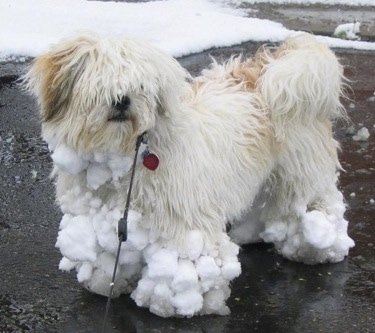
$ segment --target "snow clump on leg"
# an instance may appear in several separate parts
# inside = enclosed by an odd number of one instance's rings
[[[225,233],[221,233],[214,244],[205,239],[200,231],[194,230],[189,233],[185,247],[181,249],[174,245],[173,241],[168,241],[160,237],[143,251],[146,266],[137,287],[131,295],[138,306],[149,308],[151,312],[163,317],[178,316],[190,317],[199,314],[212,314],[227,315],[230,311],[225,302],[230,295],[230,282],[241,274],[241,267],[237,257],[240,248],[233,243]]]

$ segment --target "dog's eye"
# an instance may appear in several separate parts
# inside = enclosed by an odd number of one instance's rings
[[[110,121],[120,122],[124,121],[129,120],[130,115],[130,111],[129,109],[131,102],[129,97],[125,96],[118,101],[113,101],[112,104],[113,110],[109,118],[107,119]]]

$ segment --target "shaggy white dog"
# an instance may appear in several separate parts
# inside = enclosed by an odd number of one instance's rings
[[[242,272],[237,257],[239,246],[233,243],[225,232],[228,223],[232,224],[231,237],[238,243],[261,240],[274,243],[277,250],[288,259],[310,263],[333,262],[342,260],[354,244],[347,234],[347,222],[344,218],[345,204],[336,184],[340,167],[337,154],[338,144],[332,136],[332,122],[346,115],[340,101],[343,88],[342,68],[331,50],[307,33],[289,39],[278,48],[262,48],[252,60],[234,57],[222,65],[215,63],[194,80],[174,59],[145,42],[124,38],[104,38],[94,35],[86,35],[63,41],[35,60],[25,78],[26,88],[36,96],[40,105],[43,137],[53,154],[58,203],[63,213],[57,245],[64,256],[59,267],[64,270],[76,269],[78,279],[87,289],[107,296],[117,248],[117,223],[123,213],[131,175],[130,171],[137,139],[147,130],[148,141],[142,144],[136,167],[130,206],[128,239],[122,246],[114,290],[114,295],[131,292],[136,303],[161,316],[208,314],[212,313],[227,314],[229,310],[225,303],[230,294],[229,283]]]

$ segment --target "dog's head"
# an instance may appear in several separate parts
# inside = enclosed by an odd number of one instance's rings
[[[77,150],[85,152],[100,151],[128,152],[134,149],[136,137],[154,126],[157,117],[167,117],[178,105],[181,92],[186,84],[187,73],[176,60],[144,42],[131,39],[101,37],[94,35],[83,35],[62,42],[55,46],[46,54],[36,58],[24,78],[25,88],[36,96],[39,102],[44,139],[53,146],[63,143]]]

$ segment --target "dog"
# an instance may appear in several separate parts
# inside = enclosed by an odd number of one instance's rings
[[[239,245],[257,241],[273,242],[277,251],[286,258],[310,264],[342,261],[354,243],[347,233],[348,221],[344,218],[345,204],[337,183],[341,168],[338,158],[339,143],[333,137],[333,123],[347,117],[340,99],[344,96],[345,82],[342,66],[330,48],[310,34],[299,33],[277,46],[264,46],[252,57],[234,56],[222,64],[215,61],[194,79],[176,60],[145,41],[122,37],[104,37],[94,34],[84,34],[64,40],[34,60],[24,78],[24,86],[39,102],[43,138],[48,144],[54,164],[52,175],[56,180],[56,200],[63,214],[56,244],[63,256],[59,268],[68,271],[76,268],[78,279],[89,291],[108,296],[117,248],[117,224],[124,211],[134,163],[135,167],[128,220],[129,236],[121,248],[113,296],[129,292],[137,304],[162,317],[213,314],[225,315],[229,313],[226,301],[230,295],[230,283],[242,272],[238,259]],[[137,141],[146,137],[140,145],[139,155],[135,153]],[[228,236],[226,229],[229,224],[231,228]]]

